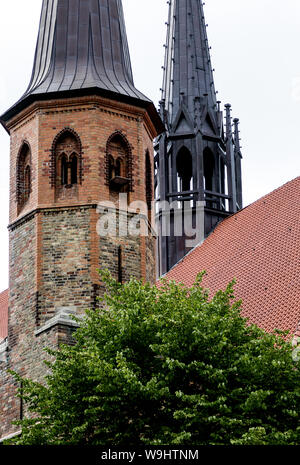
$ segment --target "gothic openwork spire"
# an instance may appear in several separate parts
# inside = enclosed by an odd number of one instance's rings
[[[214,80],[202,0],[169,0],[169,16],[167,26],[167,35],[160,113],[165,125],[165,133],[157,139],[156,147],[155,167],[156,177],[155,182],[157,206],[157,219],[159,235],[159,273],[163,274],[178,262],[192,247],[185,231],[183,235],[177,232],[182,230],[184,208],[188,206],[192,215],[192,229],[196,231],[194,244],[210,234],[219,222],[242,207],[241,158],[238,133],[237,120],[235,120],[235,131],[232,130],[231,105],[226,105],[226,126],[223,121],[223,113],[215,91]],[[165,235],[164,226],[170,216],[170,230]],[[203,206],[203,213],[198,213]]]

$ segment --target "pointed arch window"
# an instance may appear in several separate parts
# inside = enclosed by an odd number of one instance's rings
[[[16,180],[17,184],[16,189],[17,199],[18,213],[20,212],[28,201],[29,200],[32,189],[31,161],[31,151],[28,143],[24,142],[19,152],[17,160]]]
[[[74,195],[77,191],[77,185],[82,183],[82,162],[81,143],[77,134],[72,129],[64,129],[56,138],[53,144],[52,151],[52,184],[56,189],[58,198],[60,197],[64,197],[64,189],[73,189]]]
[[[182,147],[178,153],[176,159],[177,181],[177,186],[178,192],[187,192],[193,190],[193,163],[192,156],[189,150],[185,147]]]
[[[132,190],[132,157],[130,145],[125,137],[122,133],[116,131],[109,139],[107,143],[106,156],[106,183],[112,191],[126,192]]]

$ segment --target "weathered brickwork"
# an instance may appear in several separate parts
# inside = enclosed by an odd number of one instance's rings
[[[115,200],[118,209],[118,194],[112,191],[107,180],[107,142],[114,133],[121,133],[130,151],[130,187],[128,191],[128,204],[135,201],[149,202],[149,187],[147,198],[146,179],[146,154],[149,150],[153,170],[153,150],[152,141],[156,134],[148,113],[140,108],[96,96],[38,102],[33,104],[7,124],[11,134],[10,197],[10,277],[8,361],[0,361],[0,438],[17,431],[11,422],[20,417],[20,401],[15,396],[16,386],[11,376],[7,374],[6,368],[10,368],[25,376],[41,381],[45,377],[47,367],[42,363],[46,356],[44,347],[58,348],[60,343],[72,343],[72,334],[74,328],[68,319],[68,312],[83,313],[85,309],[98,305],[97,300],[104,288],[96,268],[109,269],[116,278],[125,281],[132,277],[155,282],[155,239],[151,231],[147,238],[136,235],[112,235],[102,236],[97,233],[97,225],[101,217],[97,209],[98,202]],[[54,182],[53,166],[62,177],[55,155],[55,140],[66,131],[75,134],[80,142],[80,163],[77,183],[70,186]],[[17,162],[20,149],[25,140],[31,150],[31,190],[29,200],[19,209],[17,199]],[[129,213],[128,222],[134,217],[134,213]]]
[[[90,306],[92,289],[91,270],[91,247],[90,224],[90,208],[78,208],[46,211],[42,215],[41,238],[41,268],[38,303],[38,324],[43,325],[46,320],[54,316],[59,307],[75,306],[80,313]]]
[[[0,360],[0,428],[0,438],[2,438],[17,431],[18,428],[12,425],[12,422],[20,417],[20,400],[16,396],[17,386],[12,377],[7,371],[9,367],[8,363]]]
[[[146,238],[146,265],[147,263],[146,270],[146,281],[153,283],[155,282],[156,274],[156,239],[153,233],[149,233],[149,234]]]

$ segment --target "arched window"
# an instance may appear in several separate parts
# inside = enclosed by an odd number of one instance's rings
[[[214,158],[213,154],[209,148],[205,148],[203,155],[204,169],[204,190],[207,191],[213,191],[214,189],[213,181],[214,175]]]
[[[146,153],[145,166],[145,179],[146,199],[148,211],[151,211],[152,207],[153,189],[152,168],[149,151],[147,149]]]
[[[112,191],[121,191],[125,192],[132,189],[132,170],[131,149],[125,137],[121,133],[117,132],[110,137],[107,143],[106,156],[106,182]]]
[[[177,188],[179,192],[185,192],[193,190],[193,163],[191,154],[187,148],[183,146],[178,153],[176,158],[177,180]]]
[[[17,198],[18,212],[20,212],[24,206],[28,201],[32,190],[31,183],[31,153],[30,148],[27,142],[24,142],[19,152],[17,160],[17,165],[16,180],[17,184],[16,189]]]
[[[52,151],[53,163],[54,167],[52,169],[52,182],[56,188],[56,194],[58,198],[65,196],[64,191],[73,188],[73,191],[69,195],[77,194],[77,184],[81,184],[81,166],[82,160],[80,139],[74,131],[70,129],[66,129],[57,136],[53,144]]]

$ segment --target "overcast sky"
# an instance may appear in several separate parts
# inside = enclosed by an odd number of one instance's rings
[[[212,48],[212,60],[215,71],[215,84],[223,104],[232,103],[234,117],[239,117],[243,151],[243,180],[244,204],[247,205],[300,174],[300,158],[298,137],[300,126],[300,0],[206,0],[205,10],[209,41]],[[0,114],[8,109],[25,91],[30,79],[42,0],[0,0]],[[159,100],[162,81],[162,67],[164,60],[164,45],[166,36],[167,4],[166,0],[123,0],[129,43],[136,86],[157,104]],[[0,153],[1,159],[0,182],[0,291],[7,287],[8,277],[8,181],[9,137],[0,127]]]

